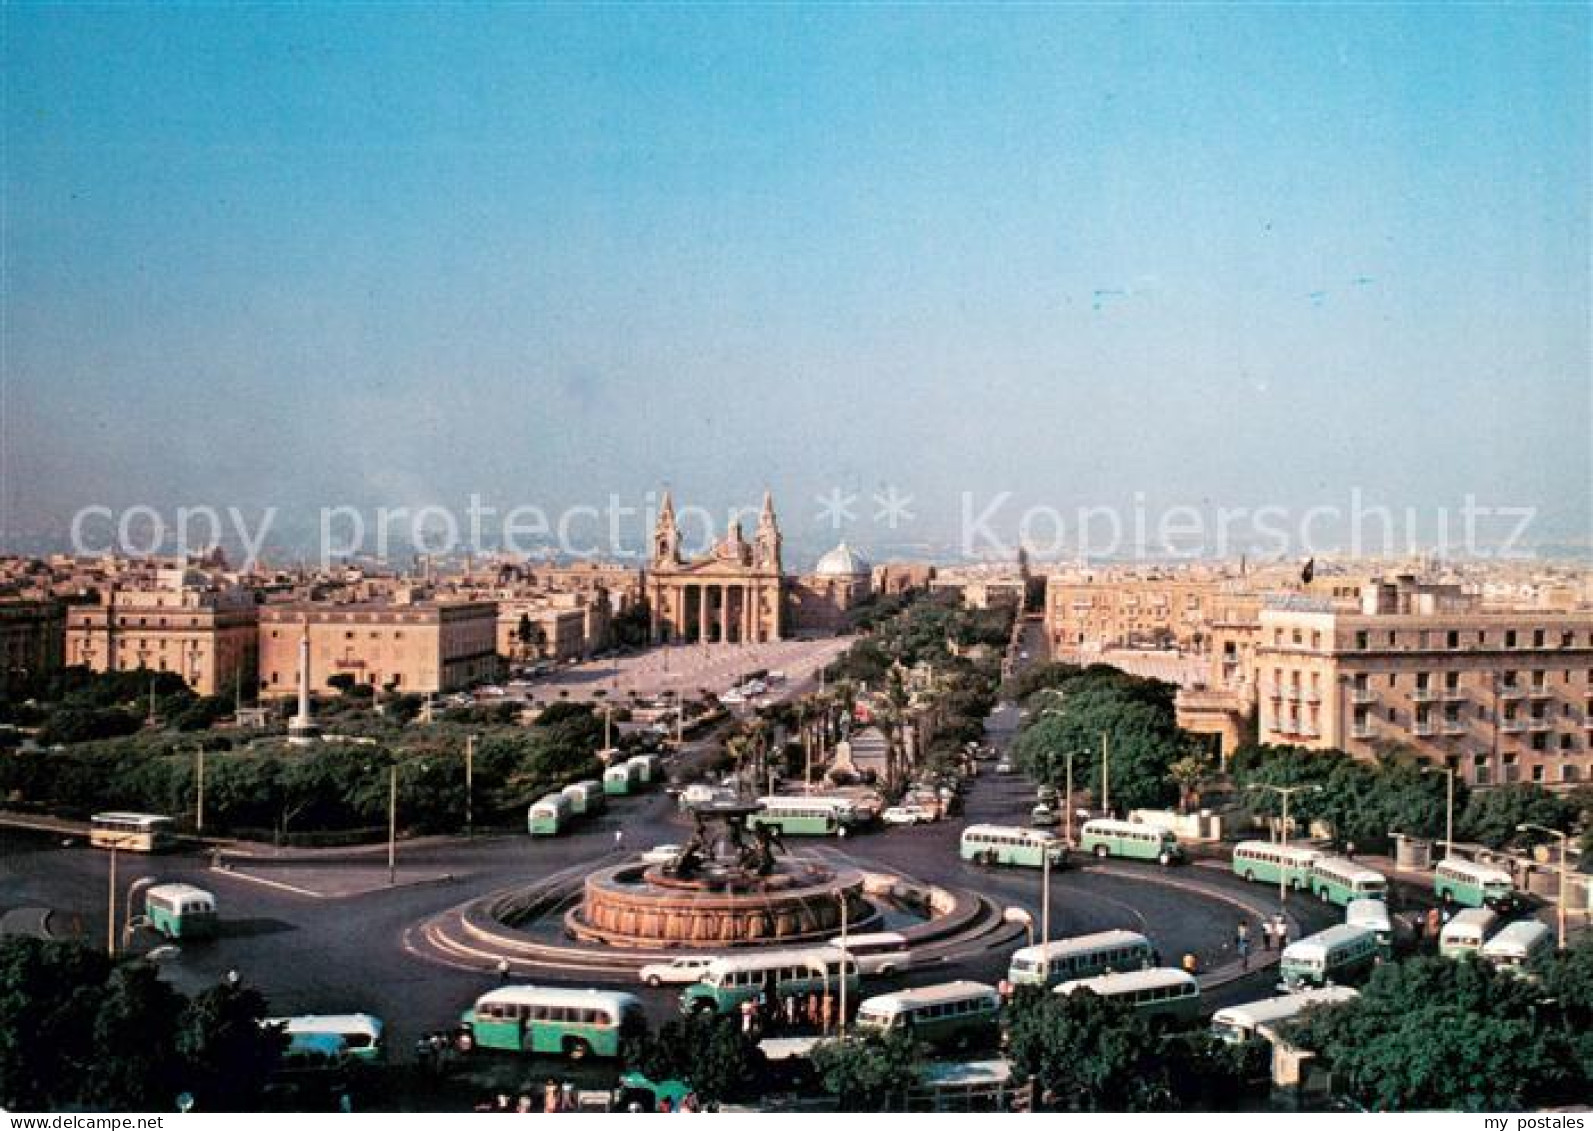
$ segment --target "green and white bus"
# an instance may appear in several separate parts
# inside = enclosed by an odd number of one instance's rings
[[[1351,900],[1345,907],[1345,923],[1371,931],[1377,938],[1381,957],[1386,960],[1392,956],[1394,935],[1392,920],[1385,902],[1379,899],[1363,898]]]
[[[1280,975],[1283,988],[1290,989],[1306,986],[1323,986],[1352,978],[1370,969],[1379,961],[1379,947],[1375,933],[1361,927],[1339,924],[1290,944],[1283,951],[1280,963]]]
[[[1556,945],[1554,933],[1546,924],[1534,919],[1511,922],[1483,944],[1480,953],[1482,959],[1500,970],[1520,973],[1539,959],[1554,952]]]
[[[928,1044],[960,1050],[993,1042],[999,1036],[1000,996],[992,986],[972,981],[956,981],[910,989],[868,998],[860,1004],[856,1018],[856,1028],[883,1034],[894,1031],[904,1032]]]
[[[660,758],[653,754],[640,754],[627,759],[627,765],[634,766],[636,775],[635,780],[637,785],[644,786],[654,784],[662,779],[662,763]]]
[[[821,947],[720,957],[711,963],[699,981],[683,990],[680,999],[681,1013],[727,1013],[769,989],[776,998],[813,993],[839,995],[844,970],[847,992],[855,995],[858,983],[858,969],[856,961],[834,948]]]
[[[1164,865],[1169,865],[1184,859],[1184,851],[1171,831],[1154,825],[1105,819],[1086,821],[1082,828],[1080,838],[1080,848],[1102,859],[1110,857],[1143,860],[1154,860]]]
[[[1385,875],[1347,859],[1333,856],[1321,856],[1310,864],[1310,891],[1324,902],[1345,906],[1353,899],[1366,898],[1386,900],[1388,885]]]
[[[1439,940],[1439,954],[1449,958],[1459,958],[1467,954],[1479,954],[1496,925],[1498,918],[1497,913],[1485,908],[1467,908],[1455,914],[1441,929]]]
[[[170,939],[211,938],[217,933],[218,921],[216,902],[213,893],[183,882],[153,885],[145,892],[145,920],[151,928]]]
[[[1155,962],[1155,949],[1144,935],[1126,930],[1109,930],[1021,948],[1012,955],[1007,976],[1012,984],[1053,986],[1059,983],[1112,972],[1122,972],[1151,968]]]
[[[282,1028],[291,1038],[300,1039],[300,1044],[314,1046],[303,1038],[341,1038],[346,1055],[364,1062],[378,1062],[385,1056],[384,1025],[380,1018],[364,1013],[335,1015],[301,1015],[292,1017],[268,1019],[262,1025]]]
[[[759,799],[764,808],[748,817],[749,828],[766,826],[778,829],[782,836],[835,836],[841,827],[837,806],[822,799],[810,799],[797,796],[785,797],[771,796]]]
[[[589,816],[603,811],[606,807],[606,797],[601,782],[594,780],[583,780],[567,786],[561,791],[569,801],[572,816],[579,817]]]
[[[1517,892],[1511,876],[1503,870],[1460,859],[1445,859],[1434,867],[1434,892],[1436,897],[1447,905],[1508,910],[1517,902]]]
[[[89,842],[92,847],[114,848],[123,851],[153,853],[167,850],[175,844],[172,818],[161,815],[121,811],[96,813],[91,817]]]
[[[644,1032],[647,1022],[639,999],[627,993],[589,989],[515,985],[501,987],[479,997],[472,1008],[463,1011],[455,1042],[460,1051],[483,1049],[561,1055],[577,1060],[590,1056],[617,1057],[623,1037]]]
[[[1286,883],[1290,889],[1299,890],[1309,885],[1310,865],[1323,854],[1318,850],[1305,847],[1285,846],[1264,841],[1252,840],[1239,843],[1233,851],[1231,864],[1233,873],[1249,881],[1276,884]]]
[[[1195,1018],[1200,1010],[1200,990],[1196,977],[1180,968],[1162,967],[1130,972],[1107,974],[1064,982],[1055,988],[1054,993],[1065,995],[1086,991],[1123,1002],[1147,1017],[1185,1020]]]
[[[628,761],[608,766],[604,772],[602,782],[605,795],[612,796],[623,796],[637,791],[640,786],[640,769]]]
[[[529,805],[527,813],[527,829],[531,836],[554,836],[563,832],[571,820],[571,803],[569,797],[562,793],[551,793]]]
[[[962,860],[978,864],[1042,867],[1048,855],[1053,868],[1064,864],[1069,856],[1066,843],[1050,831],[1023,827],[977,824],[965,828],[960,836],[959,853]]]
[[[1260,1038],[1272,1041],[1274,1034],[1273,1026],[1295,1019],[1309,1007],[1342,1004],[1360,997],[1358,991],[1350,987],[1328,986],[1282,995],[1217,1010],[1211,1019],[1210,1030],[1214,1036],[1233,1045]]]

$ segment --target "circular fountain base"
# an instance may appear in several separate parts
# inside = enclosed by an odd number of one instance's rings
[[[585,878],[582,904],[565,914],[566,929],[577,939],[614,946],[643,948],[692,947],[717,948],[748,945],[797,944],[825,940],[841,931],[843,901],[849,929],[864,931],[876,926],[881,915],[864,896],[864,876],[855,869],[816,864],[783,867],[766,877],[717,882],[711,877],[678,880],[659,870],[632,863],[601,870]]]

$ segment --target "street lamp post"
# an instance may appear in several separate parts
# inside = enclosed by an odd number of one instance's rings
[[[1560,848],[1559,885],[1556,916],[1558,948],[1562,951],[1566,950],[1567,938],[1567,904],[1569,879],[1568,858],[1569,834],[1533,823],[1524,823],[1517,826],[1517,832],[1537,832],[1545,834],[1558,840]]]
[[[396,849],[397,773],[398,769],[396,761],[390,767],[389,777],[388,848],[387,855],[390,887],[396,884]]]
[[[121,845],[132,839],[129,835],[112,839],[107,842],[110,850],[108,884],[107,927],[107,954],[114,959],[117,952],[117,895],[118,851]]]
[[[1291,796],[1301,792],[1320,792],[1322,787],[1318,785],[1301,785],[1286,787],[1263,783],[1253,783],[1247,788],[1252,791],[1265,790],[1278,794],[1282,799],[1282,813],[1280,831],[1280,849],[1286,849],[1289,829],[1289,807]],[[1288,881],[1290,870],[1286,863],[1280,870],[1280,906],[1287,904]]]
[[[467,838],[473,837],[473,754],[476,735],[471,734],[466,736],[465,755],[465,821]]]
[[[202,835],[204,830],[205,751],[202,743],[196,750],[196,832]]]

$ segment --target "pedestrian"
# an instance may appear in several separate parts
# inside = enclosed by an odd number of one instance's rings
[[[820,1021],[820,1011],[818,995],[816,991],[810,991],[807,997],[806,1010],[806,1019],[810,1027],[817,1028]]]
[[[1248,937],[1243,937],[1238,940],[1236,948],[1240,958],[1242,970],[1248,970],[1249,961],[1250,945]]]
[[[835,1001],[831,994],[827,992],[822,995],[821,1002],[821,1030],[826,1036],[830,1031],[834,1021]]]
[[[1236,927],[1236,947],[1243,947],[1248,948],[1249,940],[1249,928],[1248,923],[1244,921],[1240,921]]]
[[[1010,1004],[1014,991],[1013,983],[1008,978],[1002,978],[998,984],[998,994],[1003,1004]]]
[[[623,848],[624,833],[622,829],[616,829],[614,835],[614,845],[616,850]]]
[[[1198,961],[1194,953],[1186,953],[1183,957],[1182,962],[1182,966],[1185,972],[1192,975],[1196,973],[1198,968]]]
[[[1274,931],[1271,920],[1264,918],[1261,924],[1261,931],[1264,950],[1270,951],[1273,947]]]
[[[743,1034],[750,1036],[753,1032],[756,1007],[753,999],[749,998],[741,1003],[740,1007],[741,1023]]]
[[[791,994],[784,997],[782,1002],[785,1026],[789,1030],[794,1030],[797,1024],[798,1000],[796,995]]]
[[[1426,915],[1426,935],[1436,942],[1441,931],[1442,921],[1438,908],[1434,907],[1429,909]]]
[[[1419,949],[1421,945],[1424,935],[1425,921],[1425,916],[1418,914],[1411,917],[1411,927],[1414,946]]]
[[[689,1092],[683,1097],[681,1105],[681,1112],[694,1113],[701,1111],[700,1103],[695,1092]]]
[[[659,1100],[658,1109],[659,1113],[674,1113],[673,1102],[670,1097],[664,1096]]]
[[[1288,938],[1288,922],[1281,912],[1274,916],[1273,924],[1276,946],[1281,950],[1287,946]]]
[[[569,1082],[564,1082],[561,1087],[560,1112],[576,1112],[578,1108],[574,1085]]]
[[[507,984],[510,978],[511,969],[509,961],[506,957],[500,957],[496,965],[496,968],[500,985]]]
[[[1354,842],[1351,840],[1346,842],[1345,847],[1345,854],[1347,859],[1353,860],[1355,856],[1356,847]]]
[[[543,1092],[543,1112],[548,1114],[557,1113],[560,1107],[562,1092],[557,1082],[550,1078],[545,1081]]]
[[[515,1107],[515,1113],[529,1114],[534,1112],[534,1102],[532,1096],[528,1093],[522,1093],[518,1098]]]

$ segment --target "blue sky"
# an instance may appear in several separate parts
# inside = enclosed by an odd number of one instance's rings
[[[1542,537],[1585,537],[1593,504],[1589,355],[1589,8],[1585,5],[828,6],[22,5],[4,7],[4,541],[55,533],[84,504],[462,505],[468,494],[555,506],[659,487],[718,508],[772,489],[799,535],[826,489],[911,491],[925,540],[955,529],[958,493],[1006,491],[1063,508],[1128,500],[1297,507],[1344,500],[1353,486],[1392,506],[1455,505],[1463,494],[1539,508]]]

